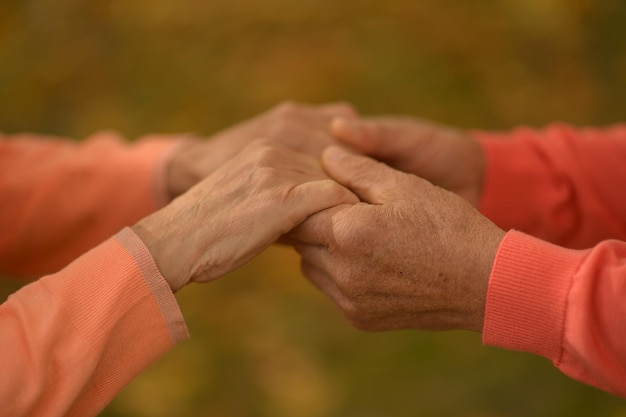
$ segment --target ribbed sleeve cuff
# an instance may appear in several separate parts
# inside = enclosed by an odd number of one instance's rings
[[[142,139],[143,142],[150,143],[161,143],[166,144],[164,148],[155,162],[153,170],[152,183],[157,207],[161,208],[170,202],[171,196],[168,187],[168,166],[170,162],[179,149],[186,146],[197,138],[189,134],[173,136],[154,135],[148,136]]]
[[[191,134],[169,135],[154,135],[143,136],[138,143],[138,147],[146,154],[146,160],[153,160],[152,173],[152,187],[155,198],[155,204],[157,209],[162,207],[169,203],[171,197],[168,189],[167,172],[168,166],[171,160],[178,150],[197,138]]]
[[[116,237],[120,243],[124,246],[135,260],[140,271],[144,279],[155,298],[162,312],[175,344],[189,337],[189,335],[184,319],[177,302],[171,289],[164,277],[160,273],[152,256],[143,242],[128,226],[118,233]]]
[[[563,352],[563,334],[568,295],[573,277],[585,257],[584,252],[565,249],[540,240],[516,231],[511,231],[505,236],[497,253],[490,279],[488,291],[483,332],[483,344],[538,354],[558,362]]]

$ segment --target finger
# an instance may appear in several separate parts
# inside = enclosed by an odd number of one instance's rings
[[[294,240],[299,242],[327,247],[331,246],[335,242],[334,235],[333,221],[335,214],[349,207],[348,205],[340,205],[318,212],[309,217],[297,227],[289,233],[289,237]]]
[[[361,200],[372,204],[382,204],[394,201],[402,197],[401,182],[406,175],[368,157],[353,154],[337,146],[331,146],[325,150],[322,156],[322,164],[331,177],[357,194]]]
[[[319,269],[328,273],[331,269],[331,263],[332,261],[330,252],[326,247],[319,245],[302,243],[300,242],[294,242],[293,247],[296,251],[305,261]]]
[[[288,210],[287,216],[291,220],[289,230],[285,230],[280,234],[285,234],[301,223],[307,218],[316,213],[332,207],[344,204],[348,204],[352,205],[358,203],[359,199],[351,191],[332,180],[328,179],[324,180],[310,181],[298,185],[292,188],[287,197],[286,206]]]
[[[305,277],[319,290],[325,294],[338,305],[342,301],[343,295],[332,279],[329,274],[303,259],[301,263],[301,269]]]
[[[358,119],[359,115],[354,107],[348,103],[344,102],[338,102],[336,103],[331,103],[319,106],[318,110],[321,114],[330,119],[337,118],[343,118],[346,120],[354,120]]]
[[[289,172],[294,175],[294,179],[304,182],[316,180],[328,179],[329,177],[323,168],[319,158],[292,148],[271,142],[265,139],[254,140],[246,149],[250,152],[255,152],[258,159],[270,166]]]
[[[331,123],[331,133],[335,139],[379,160],[388,161],[410,157],[417,152],[420,143],[432,136],[432,126],[417,119],[406,120],[402,119],[378,117],[380,118],[354,119],[335,118]]]
[[[279,139],[283,145],[300,152],[315,156],[318,160],[325,148],[336,142],[330,134],[315,127],[306,127],[308,128],[301,133],[295,133],[292,135],[285,136]],[[298,137],[300,140],[294,140],[294,137]]]
[[[291,172],[299,173],[304,182],[307,178],[310,180],[323,179],[328,179],[329,177],[322,167],[320,159],[307,152],[291,148],[283,148],[284,155],[283,162],[286,168],[288,167]]]
[[[401,136],[395,126],[386,122],[381,119],[349,119],[341,117],[337,117],[332,120],[331,125],[331,132],[335,138],[341,142],[360,150],[365,153],[376,157],[380,159],[385,159],[393,156]]]

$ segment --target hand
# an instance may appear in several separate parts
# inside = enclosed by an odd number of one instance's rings
[[[233,270],[242,265],[315,212],[344,203],[355,203],[359,200],[354,194],[328,178],[320,166],[319,159],[287,149],[269,146],[266,141],[258,140],[247,146],[242,152],[222,166],[211,175],[165,207],[136,224],[133,229],[146,245],[153,256],[159,270],[175,292],[189,282],[205,282],[213,280]]]
[[[402,173],[367,157],[350,154],[338,147],[331,147],[323,155],[322,164],[332,178],[354,191],[363,202],[353,205],[338,206],[313,215],[291,233],[295,248],[302,256],[302,268],[305,275],[334,301],[356,327],[366,330],[385,330],[405,328],[482,330],[487,286],[493,262],[504,233],[462,199],[413,175]]]
[[[382,117],[384,118],[354,119],[336,119],[332,125],[332,132],[337,139],[376,159],[380,160],[399,170],[422,177],[434,184],[460,195],[477,208],[480,202],[485,169],[485,160],[482,149],[476,140],[462,131],[416,119],[406,118]]]
[[[352,121],[358,114],[349,105],[341,103],[332,104],[316,107],[286,102],[261,115],[225,130],[204,141],[192,141],[178,149],[170,160],[167,172],[167,181],[169,194],[173,199],[213,172],[221,165],[236,154],[251,141],[261,138],[267,138],[270,144],[282,146],[319,157],[323,149],[334,141],[330,133],[330,122],[335,117],[341,117]]]

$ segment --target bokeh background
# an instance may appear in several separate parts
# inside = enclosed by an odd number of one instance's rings
[[[80,138],[103,128],[114,128],[131,138],[150,132],[196,132],[205,136],[287,99],[313,103],[348,100],[366,114],[410,114],[465,128],[505,129],[522,124],[538,126],[557,120],[579,125],[602,125],[623,120],[626,97],[626,3],[618,0],[358,0],[239,0],[217,1],[179,0],[0,0],[0,130],[8,133],[28,131]],[[287,248],[272,248],[240,270],[215,283],[184,289],[178,297],[193,336],[132,383],[106,410],[102,416],[344,417],[413,416],[626,416],[626,401],[568,379],[543,358],[481,346],[480,335],[463,332],[434,333],[410,331],[366,335],[351,328],[332,304],[309,285],[300,274],[296,255]],[[8,278],[0,288],[2,299],[22,284]]]

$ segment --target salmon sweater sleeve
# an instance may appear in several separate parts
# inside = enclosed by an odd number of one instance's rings
[[[489,282],[483,336],[484,344],[534,353],[547,357],[561,370],[569,376],[626,398],[626,242],[626,192],[626,126],[616,126],[604,129],[575,129],[562,125],[553,125],[544,130],[519,129],[507,134],[474,132],[484,149],[487,165],[482,206],[483,213],[508,232],[499,248]]]
[[[141,240],[129,228],[125,229],[88,252],[57,273],[43,277],[13,294],[0,307],[0,367],[2,371],[0,379],[0,417],[84,417],[95,416],[112,400],[114,396],[138,374],[177,343],[188,336],[185,324],[173,294]]]
[[[132,144],[113,132],[102,132],[79,142],[62,138],[38,137],[31,135],[0,136],[0,272],[16,276],[36,277],[55,272],[77,257],[124,227],[129,226],[166,203],[164,172],[165,161],[177,144],[185,140],[180,136],[156,136],[146,137]]]
[[[184,321],[170,287],[161,275],[143,242],[126,226],[158,208],[165,202],[163,175],[164,161],[178,142],[176,138],[152,137],[130,145],[113,133],[102,133],[80,143],[52,138],[35,138],[30,136],[0,137],[0,272],[27,275],[48,274],[11,295],[0,307],[0,416],[14,417],[29,416],[95,416],[135,376],[174,345],[188,336]]]

